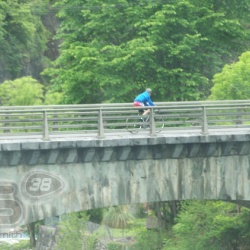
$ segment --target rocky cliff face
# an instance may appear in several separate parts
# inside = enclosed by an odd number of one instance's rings
[[[55,13],[49,12],[42,17],[42,22],[49,34],[48,38],[48,42],[47,42],[45,51],[41,51],[37,53],[37,55],[31,54],[34,52],[30,51],[23,52],[22,59],[21,57],[19,61],[19,65],[15,65],[15,71],[12,66],[11,68],[8,64],[0,54],[0,83],[2,83],[6,80],[13,80],[20,77],[27,76],[31,76],[37,80],[42,83],[47,82],[40,74],[47,66],[48,68],[49,63],[57,58],[59,54],[58,50],[58,46],[60,41],[52,39],[57,31],[60,24],[60,21],[55,17]],[[13,48],[13,50],[18,50],[17,48]]]
[[[44,55],[52,61],[53,61],[57,58],[59,54],[58,47],[60,43],[60,41],[58,40],[54,40],[54,37],[60,25],[60,21],[59,20],[54,14],[55,13],[49,13],[45,15],[44,15],[42,19],[43,24],[50,33],[51,34],[47,44],[47,49],[44,54]]]
[[[40,250],[55,249],[56,237],[57,229],[53,227],[44,226],[40,225],[39,227],[39,231],[38,235],[39,235],[36,245],[36,250]]]

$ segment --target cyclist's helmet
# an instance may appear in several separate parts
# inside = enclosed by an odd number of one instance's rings
[[[146,91],[147,92],[151,94],[152,92],[153,91],[149,88],[147,88]]]

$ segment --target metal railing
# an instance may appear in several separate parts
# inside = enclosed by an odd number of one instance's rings
[[[133,125],[128,118],[133,118],[133,122],[136,121],[135,124],[139,124],[138,108],[133,107],[132,103],[119,103],[116,104],[69,105],[31,106],[0,106],[0,139],[4,139],[17,136],[39,136],[44,140],[50,140],[50,136],[62,136],[66,134],[75,134],[83,136],[96,136],[103,139],[108,133],[117,134],[128,132],[128,125]],[[152,136],[156,136],[158,122],[156,118],[160,117],[164,124],[161,128],[161,133],[165,133],[173,130],[190,132],[197,131],[204,135],[208,135],[210,131],[215,129],[219,130],[234,129],[250,129],[250,100],[238,100],[236,101],[211,101],[189,102],[174,102],[156,103],[157,107],[148,107],[154,112],[150,112],[150,117],[146,131]],[[159,110],[156,114],[155,110]]]

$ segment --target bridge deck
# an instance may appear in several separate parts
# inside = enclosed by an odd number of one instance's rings
[[[204,138],[204,141],[210,142],[212,137],[216,137],[219,142],[220,138],[230,137],[235,136],[239,141],[239,138],[245,138],[241,140],[248,140],[248,134],[250,137],[250,129],[242,128],[238,129],[211,129],[207,135],[204,135],[199,129],[193,130],[194,129],[188,130],[171,130],[169,131],[165,130],[158,133],[154,136],[150,136],[149,130],[144,130],[136,134],[132,134],[128,132],[124,132],[120,133],[115,132],[106,134],[104,138],[100,138],[94,133],[83,134],[81,133],[75,133],[51,135],[50,136],[49,140],[44,140],[42,135],[24,135],[2,136],[0,138],[0,144],[11,143],[43,142],[76,141],[95,141],[99,140],[103,141],[108,140],[127,140],[151,138],[161,138],[163,137],[170,140],[174,138],[177,142],[179,138],[193,138],[195,137]]]

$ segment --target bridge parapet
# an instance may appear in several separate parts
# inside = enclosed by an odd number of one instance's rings
[[[69,105],[39,106],[11,107],[0,107],[0,139],[6,139],[18,136],[39,136],[37,137],[48,141],[54,136],[61,136],[67,134],[78,134],[100,138],[104,138],[110,134],[128,132],[128,127],[132,127],[141,128],[140,123],[140,117],[138,117],[138,109],[144,108],[136,108],[130,103],[124,103],[122,104]],[[150,118],[145,125],[149,129],[138,129],[144,131],[148,131],[149,136],[156,136],[157,131],[156,126],[163,125],[160,130],[164,133],[171,133],[171,131],[176,130],[192,132],[199,132],[204,135],[208,135],[212,130],[241,129],[250,129],[250,100],[244,100],[240,101],[221,101],[187,102],[175,102],[157,103],[157,107],[148,107],[154,111],[159,113],[151,112]],[[139,132],[136,130],[132,130],[132,132]],[[156,119],[157,122],[152,122]]]

